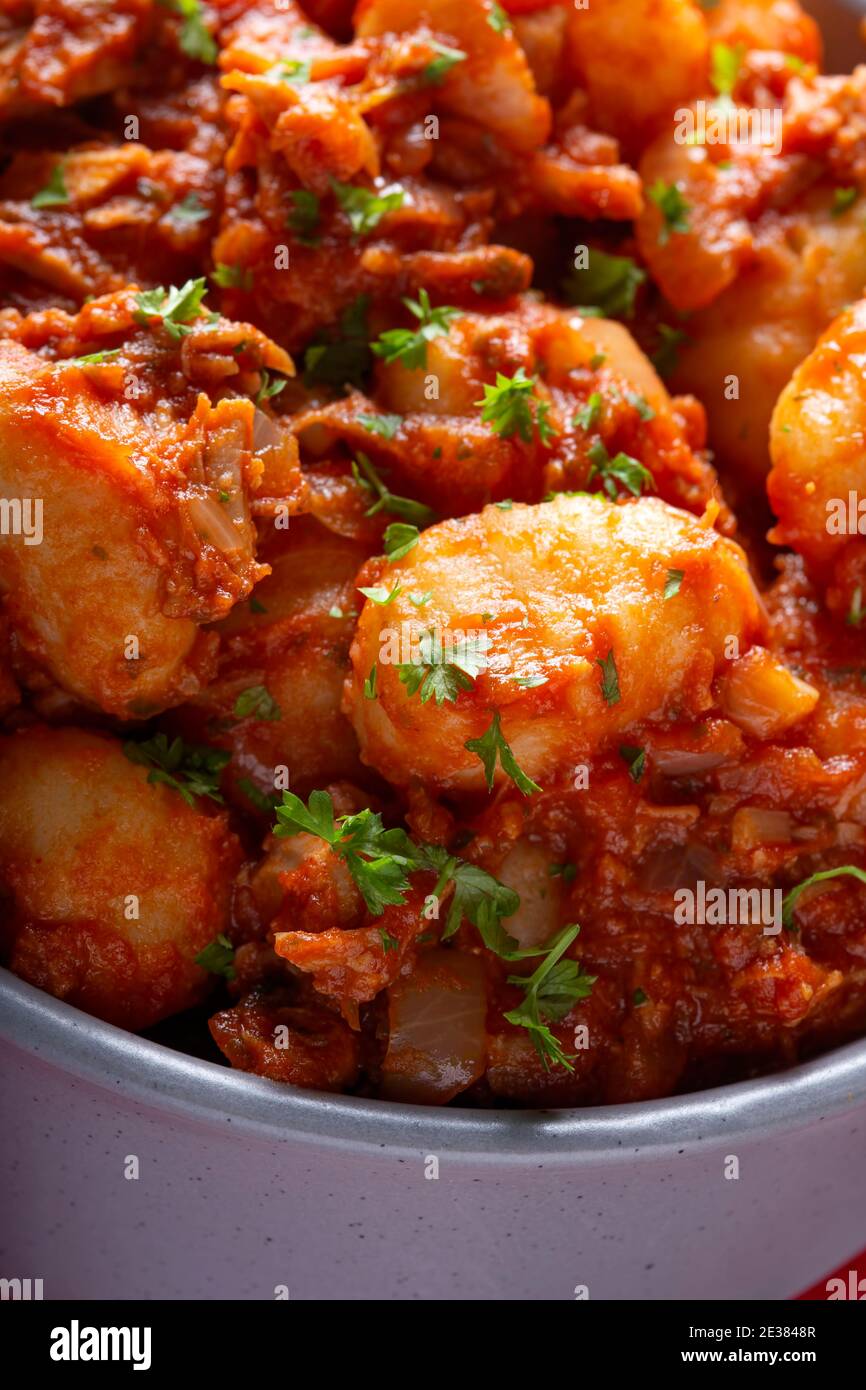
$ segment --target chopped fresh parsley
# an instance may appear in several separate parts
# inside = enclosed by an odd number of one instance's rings
[[[646,750],[640,746],[622,745],[619,749],[619,754],[627,765],[630,777],[635,783],[639,782],[645,769],[646,757]]]
[[[576,878],[577,872],[577,868],[576,864],[569,862],[563,863],[554,863],[549,866],[548,872],[551,877],[561,877],[565,883],[571,882]]]
[[[658,207],[663,220],[658,239],[660,245],[666,245],[671,235],[687,233],[690,229],[688,218],[690,206],[675,183],[667,183],[659,178],[653,185],[646,190],[649,198]]]
[[[376,494],[377,499],[364,513],[368,517],[384,510],[416,525],[423,526],[435,521],[436,513],[426,504],[391,493],[382,480],[368,456],[359,450],[352,464],[352,470],[355,480],[363,489]]]
[[[254,280],[252,272],[247,268],[237,264],[217,263],[211,277],[214,282],[222,288],[234,288],[244,290],[250,290],[253,286]]]
[[[491,11],[487,17],[487,22],[494,31],[498,33],[504,33],[511,25],[510,17],[507,13],[497,2],[497,0],[492,0]]]
[[[648,996],[642,988],[634,989],[632,1002],[634,1007],[639,1007],[648,1002],[650,1002]]]
[[[567,301],[583,310],[589,309],[606,318],[631,318],[634,312],[636,292],[646,279],[646,273],[631,258],[609,254],[597,249],[590,249],[587,268],[572,270],[562,287]]]
[[[525,990],[524,1000],[518,1007],[505,1013],[506,1020],[528,1031],[532,1042],[547,1071],[553,1063],[573,1072],[572,1058],[567,1055],[547,1025],[548,1021],[558,1021],[565,1017],[577,1001],[589,997],[597,977],[585,974],[579,962],[560,959],[579,934],[579,924],[573,924],[562,929],[548,946],[545,958],[530,976],[508,976],[508,982]]]
[[[611,706],[619,702],[621,698],[617,668],[613,649],[611,649],[606,658],[597,658],[595,663],[601,667],[602,675],[601,692],[607,704]]]
[[[304,357],[305,381],[308,386],[320,384],[343,388],[347,385],[362,387],[372,364],[372,354],[368,343],[367,320],[369,296],[360,295],[344,311],[340,320],[339,331],[313,341],[307,348]]]
[[[634,392],[627,391],[625,394],[627,400],[638,413],[640,419],[645,422],[652,420],[655,416],[656,412],[647,402],[644,397]]]
[[[363,587],[359,586],[359,592],[379,606],[389,606],[403,590],[399,581],[395,581],[393,586],[389,591],[385,586]]]
[[[427,357],[427,344],[434,339],[447,334],[451,321],[461,311],[449,306],[431,307],[428,292],[422,288],[419,293],[419,302],[404,297],[402,302],[419,322],[417,330],[402,328],[384,331],[376,343],[372,344],[372,351],[387,363],[398,361],[410,371],[426,367]]]
[[[419,540],[420,532],[416,526],[398,522],[389,525],[384,534],[384,545],[385,553],[389,560],[394,561],[402,558],[412,550]]]
[[[515,682],[520,688],[527,689],[537,688],[546,684],[548,680],[547,676],[537,675],[535,676],[515,677]]]
[[[652,475],[646,467],[632,457],[620,451],[611,459],[602,440],[597,440],[591,447],[588,454],[591,464],[590,479],[597,475],[601,478],[605,492],[613,501],[618,497],[617,483],[625,488],[634,496],[641,496],[645,488],[654,491],[655,487]]]
[[[287,385],[287,380],[284,376],[271,378],[267,370],[261,370],[261,384],[255,398],[255,404],[260,405],[265,401],[273,398],[281,392]]]
[[[593,392],[589,397],[585,406],[575,413],[572,423],[575,428],[580,428],[588,432],[594,429],[598,423],[602,410],[603,400],[600,392]]]
[[[388,932],[383,928],[379,929],[383,951],[386,955],[390,950],[398,950],[400,944],[398,939]]]
[[[311,62],[298,59],[285,59],[280,66],[279,79],[293,86],[299,87],[309,82],[311,73]]]
[[[228,938],[224,934],[220,934],[195,957],[195,963],[210,973],[220,975],[229,981],[235,979],[234,958],[234,949]]]
[[[684,576],[684,572],[677,569],[668,569],[663,594],[663,600],[667,601],[678,593]]]
[[[421,704],[426,703],[432,696],[439,707],[444,701],[455,702],[460,691],[470,690],[477,675],[487,667],[490,640],[487,634],[464,636],[449,646],[444,646],[440,633],[426,632],[419,637],[419,657],[417,662],[402,663],[397,667],[400,682],[404,685],[410,698],[420,691]]]
[[[384,414],[380,415],[359,415],[358,420],[366,431],[379,436],[388,440],[393,440],[402,424],[403,416],[396,414]]]
[[[862,605],[862,590],[861,586],[857,586],[853,592],[851,602],[848,613],[846,616],[846,625],[859,627],[864,617],[864,611]]]
[[[428,45],[433,49],[437,56],[427,63],[421,74],[422,80],[435,85],[440,84],[454,66],[466,60],[467,55],[464,51],[449,47],[436,40],[431,40]]]
[[[667,324],[661,323],[658,328],[660,343],[650,360],[661,377],[666,377],[674,371],[678,362],[678,348],[691,340],[684,331],[673,327]]]
[[[852,876],[866,885],[866,871],[850,864],[839,867],[814,873],[790,890],[783,899],[782,908],[782,918],[783,924],[788,931],[795,930],[794,914],[797,903],[802,893],[814,884],[834,879],[843,876]]]
[[[31,206],[35,209],[49,208],[67,205],[70,201],[61,164],[57,164],[52,170],[48,183],[31,198]]]
[[[261,722],[276,722],[282,717],[280,708],[264,685],[256,685],[246,689],[237,697],[234,707],[234,715],[236,719],[252,718]]]
[[[730,99],[738,78],[744,55],[744,48],[741,44],[734,47],[721,43],[714,43],[711,48],[711,62],[710,81],[713,88],[719,96]]]
[[[484,385],[484,398],[474,403],[482,406],[481,419],[486,423],[503,439],[517,434],[526,445],[533,442],[535,428],[542,444],[547,446],[557,433],[547,421],[548,403],[538,401],[534,394],[536,378],[526,376],[524,368],[520,366],[511,379],[497,371],[495,385]],[[535,418],[530,405],[530,399],[535,402]]]
[[[136,293],[135,300],[138,307],[133,316],[137,322],[146,325],[153,319],[160,319],[166,331],[175,342],[191,331],[190,323],[201,315],[203,298],[207,292],[206,278],[202,277],[187,282],[179,288],[172,286],[167,290],[161,286],[152,290]]]
[[[363,690],[364,699],[372,700],[377,699],[377,685],[378,665],[374,662],[364,683]]]
[[[119,354],[120,349],[112,349],[110,350],[104,350],[81,356],[64,359],[57,364],[62,366],[69,365],[83,366],[84,365],[97,365],[114,358]]]
[[[218,53],[216,41],[203,22],[201,0],[160,0],[180,16],[182,21],[179,40],[181,49],[188,57],[209,65],[216,64]]]
[[[464,746],[468,751],[477,755],[483,765],[488,791],[492,790],[497,758],[504,773],[511,778],[522,793],[527,796],[542,789],[519,767],[512,750],[502,734],[500,724],[500,715],[498,711],[493,714],[492,722],[483,735],[478,738],[467,741]]]
[[[393,185],[380,194],[358,185],[341,183],[331,177],[331,187],[342,211],[348,219],[355,237],[366,235],[376,228],[385,215],[400,208],[403,204],[405,195],[403,189]]]
[[[291,192],[290,196],[293,206],[287,220],[287,225],[301,244],[310,247],[318,245],[319,241],[320,201],[317,195],[305,189],[298,189]]]
[[[197,195],[191,191],[186,197],[171,208],[168,215],[173,222],[189,226],[195,225],[209,218],[210,212],[201,202]]]
[[[402,904],[409,887],[409,873],[423,871],[437,874],[435,896],[439,898],[450,884],[454,889],[442,938],[453,936],[465,917],[479,929],[486,944],[494,950],[505,942],[505,950],[519,952],[506,958],[522,958],[524,952],[498,925],[501,918],[513,915],[519,907],[519,896],[478,866],[466,862],[438,845],[416,844],[402,828],[385,829],[380,815],[370,810],[336,818],[330,794],[314,790],[306,805],[292,793],[284,791],[281,805],[276,808],[276,836],[292,836],[303,832],[322,838],[344,860],[371,914],[381,916],[386,906]],[[541,954],[544,948],[530,948],[524,954]]]
[[[844,214],[854,203],[858,197],[858,188],[853,187],[837,187],[834,191],[833,201],[831,211],[833,217],[838,217]]]
[[[170,742],[166,734],[160,733],[143,742],[127,741],[123,746],[124,755],[133,763],[150,768],[147,781],[153,784],[164,784],[177,791],[188,805],[193,806],[197,797],[207,797],[222,804],[223,799],[219,791],[220,773],[230,759],[230,752],[205,746],[187,744],[178,736]]]

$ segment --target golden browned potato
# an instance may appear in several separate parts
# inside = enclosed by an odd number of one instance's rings
[[[228,388],[257,390],[264,366],[291,373],[291,360],[252,327],[207,321],[191,290],[177,323],[140,308],[141,296],[129,291],[92,302],[76,318],[57,312],[22,322],[23,337],[38,319],[55,362],[14,341],[0,341],[0,495],[20,502],[23,524],[0,537],[0,582],[18,642],[76,700],[124,718],[148,715],[193,694],[213,671],[216,638],[201,632],[201,625],[225,615],[267,570],[255,562],[254,495],[268,492],[266,451],[256,450],[256,410],[250,398],[225,396]],[[292,486],[290,467],[278,479],[287,492]]]
[[[77,729],[32,727],[0,741],[0,896],[4,901],[2,937],[7,964],[26,980],[100,1017],[137,1030],[203,1000],[213,979],[194,959],[226,929],[232,882],[242,859],[238,842],[228,829],[225,816],[208,801],[189,805],[172,786],[149,783],[147,770],[129,760],[117,740]]]
[[[611,132],[631,147],[640,147],[676,107],[702,91],[708,62],[709,42],[703,15],[693,0],[591,0],[590,4],[572,11],[569,22],[569,36],[573,61],[589,96],[591,113],[601,129]]]
[[[486,507],[480,514],[430,527],[406,556],[384,566],[378,583],[386,594],[400,587],[387,607],[368,599],[359,620],[344,704],[361,741],[362,758],[401,787],[417,778],[437,788],[479,789],[484,786],[483,746],[472,752],[464,745],[490,732],[495,716],[520,768],[530,779],[549,782],[558,769],[594,754],[631,725],[667,711],[697,717],[711,705],[710,685],[725,660],[742,652],[761,631],[760,606],[740,549],[691,517],[651,498],[620,505],[581,494],[562,496],[539,506]],[[499,760],[493,777],[501,784],[507,771]]]
[[[866,301],[860,300],[836,319],[795,372],[780,397],[772,418],[771,449],[773,467],[768,480],[768,495],[778,521],[771,538],[802,553],[816,577],[826,579],[834,562],[845,552],[863,551],[866,520],[858,508],[866,493]]]

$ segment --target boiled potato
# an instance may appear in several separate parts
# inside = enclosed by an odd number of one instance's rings
[[[390,781],[403,787],[416,778],[434,787],[477,791],[485,785],[481,760],[464,745],[485,735],[495,715],[520,767],[531,779],[549,782],[558,769],[592,755],[634,723],[677,709],[684,718],[709,708],[712,677],[739,643],[743,650],[761,630],[759,604],[740,549],[684,513],[651,498],[620,505],[580,493],[536,506],[487,507],[478,515],[431,526],[407,555],[384,567],[379,583],[386,590],[401,586],[387,608],[368,599],[359,620],[344,704],[360,738],[362,757]],[[426,675],[455,677],[448,653],[474,657],[474,673],[459,683],[455,699],[423,698]],[[419,636],[438,632],[442,646],[425,667]],[[681,575],[676,592],[665,598],[671,575]],[[506,780],[499,763],[495,781]]]
[[[74,728],[31,727],[0,741],[0,900],[5,899],[2,932],[4,954],[11,969],[35,985],[102,1018],[137,1030],[201,1001],[215,978],[194,960],[228,925],[230,891],[241,857],[237,838],[228,830],[225,815],[187,804],[174,788],[149,783],[146,769],[131,762],[116,739]]]

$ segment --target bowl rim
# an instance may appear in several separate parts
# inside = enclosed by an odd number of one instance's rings
[[[466,1110],[419,1106],[299,1090],[193,1057],[98,1020],[0,969],[0,1038],[49,1066],[155,1112],[169,1111],[176,1120],[194,1121],[232,1136],[381,1155],[447,1153],[451,1158],[497,1165],[536,1162],[569,1166],[634,1159],[634,1155],[661,1158],[698,1147],[716,1147],[747,1138],[775,1137],[866,1105],[866,1039],[851,1043],[783,1072],[668,1099],[601,1107],[535,1110]]]

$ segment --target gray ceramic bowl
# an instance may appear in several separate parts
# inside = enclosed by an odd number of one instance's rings
[[[44,1297],[293,1298],[747,1298],[792,1296],[866,1245],[866,1212],[861,1183],[866,1164],[866,1040],[779,1075],[654,1103],[556,1112],[476,1112],[387,1104],[291,1090],[195,1059],[101,1023],[0,972],[0,1043],[4,1123],[0,1137],[0,1167],[7,1214],[0,1277],[43,1280]],[[866,3],[815,3],[806,6],[821,18],[832,62],[850,68]]]

